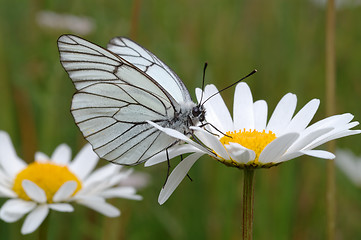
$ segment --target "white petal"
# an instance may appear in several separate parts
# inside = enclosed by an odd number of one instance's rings
[[[347,131],[339,132],[339,133],[334,135],[332,140],[340,138],[347,136],[351,136],[353,135],[360,134],[361,132],[361,130],[345,130]]]
[[[2,131],[0,131],[0,163],[9,176],[13,177],[19,172],[27,166],[27,164],[21,159],[17,156],[16,152],[12,143],[10,137],[6,132]]]
[[[67,203],[54,203],[52,204],[48,204],[49,208],[56,211],[63,212],[73,212],[74,210],[73,206]]]
[[[230,114],[229,111],[220,94],[216,94],[206,102],[205,101],[204,106],[206,110],[206,120],[217,128],[220,132],[225,132],[229,131],[233,129],[233,122]],[[204,91],[203,102],[207,99],[214,94],[218,92],[217,88],[212,84],[206,86]],[[200,99],[198,99],[199,103]]]
[[[124,181],[124,180],[129,179],[130,175],[134,172],[134,170],[133,168],[129,168],[129,169],[122,171],[121,172],[112,174],[113,175],[109,177],[109,186],[112,186],[117,185]]]
[[[69,146],[65,144],[61,144],[55,149],[51,157],[51,160],[55,163],[61,165],[68,165],[71,159],[71,150]]]
[[[122,167],[121,165],[109,164],[108,164],[104,166],[100,168],[99,168],[92,173],[88,178],[84,180],[83,184],[83,188],[86,188],[92,184],[96,183],[97,182],[105,181],[113,175],[119,172]]]
[[[313,142],[304,148],[307,149],[312,149],[317,147],[329,141],[347,136],[353,135],[361,133],[361,131],[359,130],[347,130],[351,127],[348,125],[354,125],[351,123],[342,127],[339,127],[320,137]]]
[[[77,194],[71,198],[71,201],[77,202],[78,203],[84,201],[98,201],[105,202],[105,199],[99,195],[98,194],[96,195],[89,195]]]
[[[275,133],[277,137],[281,135],[290,122],[295,110],[297,101],[296,95],[291,93],[288,93],[283,97],[277,105],[268,123],[266,130],[270,130],[274,132]]]
[[[144,167],[147,167],[151,166],[167,161],[166,151],[163,151],[153,156],[144,163]],[[168,152],[169,154],[169,150],[174,147],[172,147],[168,149]],[[182,152],[180,155],[183,154]],[[182,146],[180,145],[179,145],[177,146]]]
[[[327,128],[321,128],[309,133],[310,134],[305,135],[301,134],[300,136],[294,144],[289,148],[288,152],[297,151],[298,151],[304,148],[315,140],[321,136],[326,134],[333,130],[333,128],[329,128],[331,127]]]
[[[93,182],[84,186],[83,184],[83,188],[78,191],[75,195],[71,197],[69,201],[75,199],[77,199],[83,197],[87,197],[97,195],[105,189],[109,187],[108,182],[109,184],[109,181],[105,179],[101,182]]]
[[[192,145],[197,148],[204,151],[208,151],[204,147],[196,143],[183,134],[173,129],[168,128],[164,128],[155,123],[152,122],[147,120],[148,123],[161,131],[174,138],[179,139],[187,143]]]
[[[203,101],[202,96],[203,98],[203,93],[202,89],[198,88],[196,88],[195,91],[197,101],[199,104],[202,98],[202,102]]]
[[[233,107],[233,114],[234,130],[240,130],[247,129],[245,130],[254,129],[254,122],[255,124],[254,116],[253,103],[253,99],[251,91],[249,87],[246,83],[242,82],[238,84],[237,85],[235,91]]]
[[[262,152],[259,157],[259,162],[263,163],[267,163],[276,162],[284,155],[289,147],[296,141],[300,134],[296,133],[288,133],[288,134],[281,135],[283,136],[277,138],[267,145]]]
[[[246,148],[236,143],[230,142],[229,145],[225,145],[225,146],[227,149],[228,153],[233,160],[239,163],[243,163],[245,164],[255,159],[256,155],[254,151]]]
[[[321,150],[305,150],[301,151],[303,154],[319,158],[328,159],[334,159],[335,157],[335,155],[329,152]]]
[[[21,199],[11,199],[6,201],[3,205],[0,210],[0,218],[7,222],[14,222],[21,218],[22,216],[31,211],[35,208],[37,204],[35,202],[29,201],[25,201]]]
[[[98,157],[92,149],[91,145],[87,143],[80,151],[69,165],[70,170],[77,175],[77,177],[81,179],[81,180],[85,179],[88,175],[95,167],[99,159]]]
[[[197,160],[198,160],[201,155],[202,154],[196,153],[190,155],[178,164],[172,172],[169,177],[164,187],[161,191],[159,196],[158,201],[161,205],[167,200],[177,187],[184,178],[190,169],[196,161]]]
[[[108,217],[116,217],[120,215],[120,211],[117,208],[106,202],[102,199],[103,200],[86,199],[84,199],[80,201],[77,201],[78,203],[88,207]]]
[[[320,103],[320,99],[312,99],[314,100],[309,101],[293,118],[285,131],[286,132],[290,131],[291,132],[300,132],[304,130],[308,125],[311,121],[315,114],[318,108]]]
[[[25,215],[23,214],[13,213],[7,212],[3,212],[0,217],[0,219],[1,219],[6,222],[10,223],[18,221],[20,219]]]
[[[195,147],[189,144],[181,144],[173,146],[170,148],[168,148],[168,153],[169,159],[171,159],[177,156],[188,153],[195,152],[202,152],[202,151]],[[159,163],[167,161],[167,156],[166,151],[163,151],[155,155],[145,162],[144,166],[147,167],[152,166]]]
[[[5,197],[12,198],[17,197],[17,194],[15,192],[8,188],[0,185],[0,197]]]
[[[35,202],[22,200],[23,199],[10,199],[6,201],[1,208],[1,212],[2,211],[14,213],[18,213],[25,214],[32,210],[37,204]]]
[[[277,160],[277,162],[284,162],[298,157],[304,155],[304,154],[299,151],[294,152],[290,152],[289,154],[288,150],[282,157]]]
[[[197,137],[203,143],[208,147],[214,151],[218,156],[224,159],[228,160],[230,159],[228,154],[225,148],[218,138],[204,130],[200,128],[192,127],[194,128],[191,128],[196,130],[194,133]],[[211,153],[209,150],[205,153],[216,156],[215,155],[212,151]]]
[[[28,234],[34,232],[41,224],[47,216],[49,211],[49,209],[47,205],[45,203],[44,205],[40,205],[31,212],[29,214],[26,218],[21,229],[21,233],[24,234]]]
[[[105,198],[122,198],[134,200],[141,200],[143,199],[142,196],[136,194],[136,189],[132,187],[118,187],[114,188],[108,189],[102,192],[101,195],[102,196]]]
[[[266,101],[262,100],[260,100],[255,102],[253,107],[254,109],[254,127],[257,131],[261,131],[265,129],[266,128],[267,120],[267,115],[268,107]]]
[[[304,131],[308,133],[309,132],[315,131],[316,129],[329,127],[338,128],[339,126],[343,126],[348,123],[353,119],[353,115],[348,113],[344,114],[331,116],[321,120],[313,124],[305,129]]]
[[[62,185],[54,195],[53,198],[53,202],[59,202],[63,201],[67,199],[73,194],[77,187],[77,182],[75,181],[67,181]]]
[[[46,195],[43,189],[42,189],[34,183],[31,181],[25,179],[25,180],[22,181],[22,186],[26,194],[34,201],[40,203],[45,203],[47,199]]]
[[[0,165],[0,185],[1,185],[10,189],[13,185],[13,180],[11,176],[10,178]]]
[[[360,130],[344,130],[346,131],[339,132],[333,135],[326,137],[328,138],[324,138],[321,140],[316,142],[309,146],[305,147],[305,149],[312,149],[327,142],[340,138],[357,134],[360,134],[361,132]]]
[[[50,161],[50,158],[44,153],[40,152],[36,152],[35,155],[35,161],[41,163],[46,163]]]

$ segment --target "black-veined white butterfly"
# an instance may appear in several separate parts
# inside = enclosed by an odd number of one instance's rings
[[[187,89],[178,76],[165,64],[149,51],[129,39],[121,37],[112,38],[106,49],[74,35],[62,35],[58,40],[58,46],[60,54],[60,61],[72,80],[77,90],[73,97],[71,111],[76,123],[86,139],[91,143],[95,152],[102,158],[115,163],[127,165],[133,165],[141,163],[158,153],[177,143],[175,139],[153,127],[146,121],[151,121],[163,127],[168,127],[187,134],[191,132],[190,127],[204,121],[205,111],[202,105],[197,105],[193,102]]]

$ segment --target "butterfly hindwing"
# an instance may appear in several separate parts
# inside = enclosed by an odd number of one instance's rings
[[[111,40],[106,48],[112,52],[131,63],[141,70],[154,79],[168,92],[172,95],[177,102],[186,102],[191,101],[190,95],[187,89],[181,80],[174,72],[171,68],[170,68],[157,57],[148,50],[139,45],[131,40],[127,38],[121,37],[116,37]]]

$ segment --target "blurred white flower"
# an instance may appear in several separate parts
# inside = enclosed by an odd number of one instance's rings
[[[141,189],[147,186],[150,182],[150,175],[142,172],[136,172],[134,173],[125,179],[120,183],[120,186],[129,186],[133,187],[137,189]]]
[[[121,171],[122,167],[118,165],[109,164],[93,171],[99,159],[89,144],[83,147],[80,152],[76,155],[73,161],[71,161],[71,149],[65,143],[58,146],[50,157],[40,152],[35,153],[35,162],[28,164],[18,157],[9,136],[6,132],[0,131],[0,197],[11,198],[3,204],[0,210],[0,219],[9,222],[15,222],[28,213],[21,230],[21,234],[27,234],[36,230],[47,216],[50,209],[62,212],[70,212],[74,211],[73,207],[70,203],[74,202],[88,207],[109,217],[116,217],[120,215],[120,210],[105,201],[109,198],[123,198],[136,200],[140,200],[143,198],[136,194],[136,188],[120,184],[131,175],[132,169]]]
[[[195,90],[199,102],[203,93],[203,100],[215,94],[217,94],[204,103],[206,114],[207,128],[192,127],[194,136],[198,138],[198,142],[173,129],[165,128],[149,121],[153,126],[173,137],[181,140],[189,144],[178,144],[168,149],[169,158],[184,154],[192,153],[177,165],[169,177],[158,198],[160,204],[165,202],[182,180],[195,162],[205,153],[228,166],[239,168],[268,168],[303,155],[307,155],[320,158],[331,159],[335,157],[332,153],[326,151],[313,149],[324,143],[339,138],[360,133],[360,130],[349,130],[360,123],[351,121],[354,115],[348,113],[329,117],[308,126],[318,109],[320,101],[316,99],[311,100],[294,116],[298,97],[294,94],[288,93],[280,100],[267,123],[267,115],[268,109],[266,101],[262,100],[254,102],[249,86],[245,83],[240,83],[236,86],[233,108],[233,120],[222,98],[214,85],[206,85],[204,93],[199,89]],[[153,165],[167,160],[166,152],[161,152],[148,160],[144,166]]]
[[[335,0],[335,8],[339,10],[349,8],[357,7],[361,5],[361,0]],[[311,0],[312,3],[318,7],[323,8],[325,8],[328,0]]]
[[[336,155],[335,162],[336,164],[344,173],[356,186],[361,187],[361,157],[359,157],[355,155],[349,150],[345,150],[337,149],[336,151]]]
[[[70,31],[77,34],[83,35],[87,35],[91,33],[94,29],[95,25],[92,19],[88,17],[81,17],[68,14],[61,14],[49,11],[41,11],[37,13],[36,19],[39,26],[47,28],[65,31]]]

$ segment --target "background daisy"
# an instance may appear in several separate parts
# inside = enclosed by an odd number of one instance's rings
[[[349,150],[337,149],[335,162],[336,164],[342,171],[356,186],[361,187],[361,157],[356,156],[353,152]]]
[[[0,218],[7,222],[13,222],[17,221],[27,214],[21,230],[21,234],[27,234],[36,230],[48,215],[50,209],[62,212],[72,212],[74,209],[71,203],[77,203],[88,207],[109,217],[116,217],[120,215],[120,210],[105,201],[109,198],[124,198],[141,201],[142,197],[136,194],[136,188],[122,184],[132,173],[132,169],[122,171],[122,166],[110,164],[95,170],[94,169],[99,159],[92,150],[90,145],[84,146],[71,162],[71,151],[68,145],[62,144],[58,146],[50,157],[43,153],[37,152],[33,163],[27,164],[17,156],[9,136],[6,132],[0,131],[0,197],[10,198],[3,205],[0,210]]]

